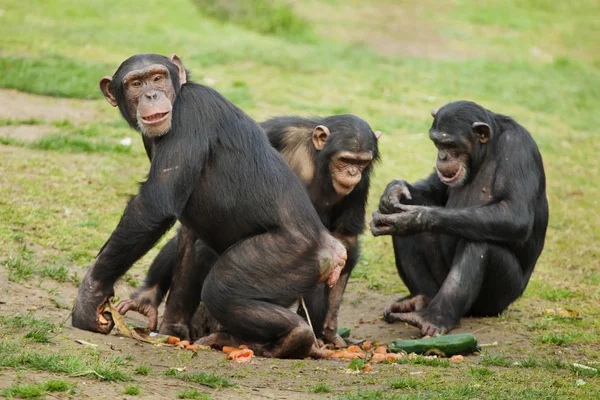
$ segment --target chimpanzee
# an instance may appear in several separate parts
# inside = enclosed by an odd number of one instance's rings
[[[122,63],[112,78],[104,77],[99,84],[108,102],[120,108],[122,116],[145,137],[145,146],[152,160],[148,178],[129,202],[118,225],[99,253],[80,286],[72,317],[74,327],[108,334],[114,324],[104,309],[107,299],[113,295],[115,282],[179,219],[182,226],[178,236],[177,273],[194,268],[194,242],[199,238],[219,256],[204,282],[202,293],[204,304],[225,328],[202,342],[217,347],[249,342],[257,355],[277,357],[304,357],[317,351],[313,332],[302,318],[288,309],[321,282],[334,284],[345,261],[345,249],[323,226],[300,182],[277,151],[272,148],[259,125],[213,89],[187,81],[187,73],[177,55],[168,57],[152,54],[134,55]],[[181,280],[180,285],[192,284]]]
[[[331,289],[324,284],[316,288],[305,298],[310,320],[317,336],[326,342],[341,346],[346,343],[337,334],[337,315],[348,278],[359,257],[358,236],[364,228],[365,209],[373,163],[379,159],[377,140],[382,133],[372,131],[367,122],[353,115],[338,115],[322,118],[276,117],[261,124],[274,148],[278,150],[295,173],[305,184],[312,202],[325,226],[343,243],[347,250],[348,260],[337,284]],[[131,299],[122,300],[116,307],[123,314],[130,310],[137,311],[149,317],[149,327],[154,330],[157,326],[158,306],[169,288],[176,259],[177,246],[175,237],[165,245],[151,266],[143,286],[133,294]],[[180,285],[176,282],[169,297],[161,329],[162,333],[174,333],[169,327],[187,323],[177,319],[184,318],[179,309],[198,305],[192,300],[194,295],[174,294]],[[207,271],[217,259],[209,248],[197,240],[195,250],[197,268],[193,270],[194,276],[181,277],[187,280],[194,279],[201,283]],[[211,319],[201,313],[198,317],[205,325]],[[305,316],[301,307],[299,313]]]
[[[543,247],[548,221],[548,205],[545,190],[545,175],[541,155],[530,133],[510,117],[494,113],[472,102],[457,100],[431,112],[434,119],[428,134],[438,150],[435,172],[425,179],[411,185],[401,180],[390,182],[381,198],[378,211],[374,212],[371,227],[373,235],[392,235],[397,268],[411,295],[385,308],[384,319],[389,322],[403,321],[418,327],[423,335],[443,334],[457,326],[462,316],[497,316],[524,292]]]

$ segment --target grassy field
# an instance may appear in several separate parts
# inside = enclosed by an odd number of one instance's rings
[[[430,1],[309,0],[294,2],[292,7],[264,0],[245,1],[242,10],[228,9],[224,0],[124,1],[3,1],[0,5],[0,87],[11,89],[0,92],[0,371],[0,394],[6,397],[141,398],[237,398],[242,397],[376,399],[401,398],[600,398],[600,168],[599,155],[600,97],[600,1],[563,2],[550,0]],[[252,367],[232,366],[214,352],[179,353],[128,344],[113,336],[103,337],[74,330],[67,319],[81,277],[116,224],[126,202],[149,168],[140,140],[101,97],[97,82],[130,55],[143,52],[178,53],[196,81],[213,86],[257,120],[280,114],[317,115],[355,113],[385,134],[380,141],[382,156],[372,187],[369,210],[374,208],[385,185],[394,177],[413,181],[431,173],[436,150],[426,136],[431,120],[429,110],[456,99],[471,99],[496,112],[510,115],[530,130],[540,147],[546,168],[550,214],[546,247],[524,296],[500,317],[477,320],[497,344],[457,365],[416,359],[406,364],[378,366],[372,374],[346,374],[346,364],[318,361],[256,360]],[[406,291],[396,273],[389,239],[363,236],[363,255],[350,284],[358,292],[393,298]],[[156,249],[136,264],[116,291],[124,294],[142,280]],[[582,318],[574,320],[539,316],[545,309],[560,307],[580,311]],[[102,344],[98,349],[73,343],[74,338]],[[58,100],[27,96],[19,92],[67,98]],[[187,372],[171,371],[171,366],[186,366]],[[130,146],[120,143],[127,136],[134,141]]]

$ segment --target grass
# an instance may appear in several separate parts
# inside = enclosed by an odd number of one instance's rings
[[[48,393],[65,393],[72,396],[74,393],[73,389],[75,385],[63,380],[50,380],[45,382],[32,384],[13,385],[3,389],[1,393],[3,397],[11,398],[34,399],[43,397]]]
[[[190,388],[188,389],[180,391],[177,395],[177,398],[182,399],[207,400],[210,400],[210,396],[204,393],[199,392],[196,388]]]
[[[310,392],[315,393],[329,393],[331,392],[331,388],[328,385],[324,384],[319,384],[315,385],[310,388]]]
[[[148,376],[152,370],[152,368],[150,365],[146,364],[141,364],[135,369],[135,373],[142,376]]]
[[[429,110],[454,99],[472,99],[495,111],[511,115],[531,131],[544,157],[551,214],[544,251],[524,295],[500,317],[483,320],[499,346],[459,364],[421,358],[373,367],[377,373],[352,375],[340,372],[335,364],[306,361],[284,362],[258,360],[249,366],[235,366],[207,356],[200,368],[188,353],[162,352],[160,362],[137,359],[167,368],[184,364],[190,372],[169,372],[171,386],[162,389],[166,398],[206,398],[210,395],[186,387],[196,383],[212,391],[229,391],[231,376],[244,388],[272,381],[274,386],[302,390],[327,387],[334,397],[353,399],[426,398],[600,398],[600,379],[595,371],[573,367],[574,362],[597,369],[600,361],[600,274],[596,268],[600,259],[599,204],[600,197],[597,128],[600,124],[600,63],[600,48],[595,34],[600,28],[598,1],[558,2],[539,0],[424,2],[309,0],[300,2],[268,1],[175,0],[168,5],[156,0],[126,2],[90,0],[76,4],[57,0],[26,2],[7,0],[1,9],[0,87],[54,96],[99,100],[88,105],[102,116],[92,121],[33,115],[2,115],[0,133],[21,126],[50,127],[49,134],[29,142],[0,135],[0,269],[13,293],[52,296],[46,308],[66,319],[78,282],[116,225],[127,201],[148,171],[148,161],[140,140],[101,97],[97,82],[103,76],[112,74],[123,59],[138,52],[179,53],[195,80],[214,87],[259,121],[280,114],[321,115],[349,112],[359,115],[384,134],[380,141],[383,162],[375,169],[368,210],[373,210],[386,184],[394,177],[414,181],[430,173],[436,152],[426,135],[430,123]],[[0,364],[9,375],[59,373],[102,384],[108,395],[120,396],[124,388],[102,383],[132,381],[146,393],[146,379],[168,379],[153,376],[150,364],[133,364],[118,345],[109,354],[103,339],[81,337],[102,346],[102,350],[85,349],[57,330],[56,320],[24,315],[25,301],[14,302],[21,313],[0,318]],[[363,235],[361,257],[350,284],[397,298],[407,293],[395,270],[390,240]],[[160,244],[125,275],[130,286],[141,281]],[[547,307],[579,310],[582,319],[574,320],[539,316]],[[129,147],[119,143],[126,137],[133,139]],[[577,378],[587,382],[576,387]]]
[[[123,393],[127,395],[138,396],[141,394],[141,390],[139,386],[128,386],[124,389]]]
[[[169,369],[165,372],[165,376],[182,380],[183,381],[195,383],[212,388],[234,387],[236,384],[229,381],[225,378],[208,373],[182,373],[174,369]]]

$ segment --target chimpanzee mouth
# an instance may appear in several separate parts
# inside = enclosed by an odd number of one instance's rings
[[[163,113],[158,113],[147,116],[141,118],[145,124],[156,124],[162,122],[167,118],[170,113],[171,112],[167,112]]]
[[[454,183],[460,179],[463,173],[463,166],[461,165],[454,175],[449,177],[445,175],[441,172],[437,170],[439,178],[446,184],[450,184]]]

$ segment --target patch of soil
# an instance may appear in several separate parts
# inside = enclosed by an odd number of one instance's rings
[[[99,119],[103,117],[104,113],[99,105],[99,100],[67,99],[36,95],[20,92],[16,90],[6,89],[0,89],[0,118],[5,119],[26,119],[33,118],[45,121],[57,121],[68,120],[74,123],[86,122]]]
[[[10,138],[17,139],[21,141],[30,142],[34,141],[48,134],[56,131],[56,128],[52,126],[42,125],[16,125],[12,126],[6,126],[0,127],[0,137]]]
[[[422,15],[424,9],[432,9],[418,2],[409,2],[391,1],[383,5],[379,3],[375,5],[368,2],[351,2],[346,3],[324,4],[320,2],[312,2],[308,5],[301,2],[294,2],[296,11],[311,21],[321,35],[338,38],[346,42],[362,43],[387,56],[398,55],[417,57],[458,59],[466,57],[465,50],[459,48],[450,40],[442,36],[439,30],[439,26]],[[447,12],[451,4],[445,4],[439,12]]]

